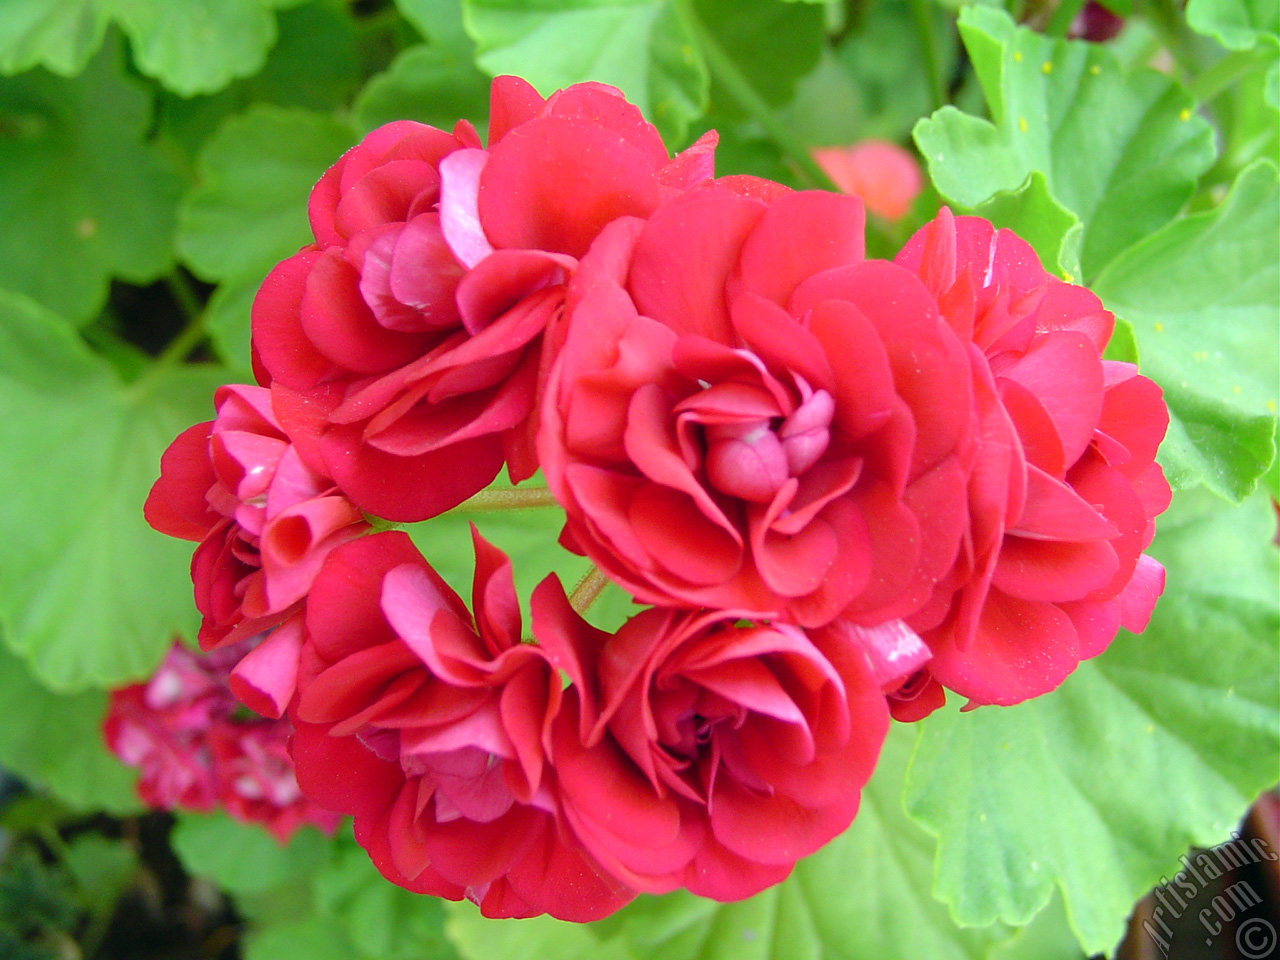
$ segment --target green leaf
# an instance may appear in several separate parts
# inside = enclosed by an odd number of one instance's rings
[[[219,812],[211,814],[181,814],[170,837],[171,845],[188,871],[214,880],[233,894],[254,894],[286,881],[310,875],[325,862],[333,842],[315,829],[305,827],[294,834],[287,846],[282,846],[260,825],[241,822]]]
[[[451,131],[459,118],[478,120],[488,114],[489,81],[474,68],[470,41],[466,41],[466,47],[433,43],[416,46],[402,52],[387,71],[374,77],[360,93],[352,108],[356,126],[366,132],[393,120],[409,118]]]
[[[546,916],[520,920],[493,920],[484,918],[472,903],[464,902],[446,905],[446,932],[464,960],[490,960],[500,957],[504,960],[632,960],[641,960],[629,950],[619,936],[603,942],[593,933],[593,926],[558,921]]]
[[[231,115],[244,112],[257,103],[322,111],[345,109],[361,82],[356,23],[341,0],[312,0],[299,8],[281,11],[278,18],[279,40],[270,52],[262,70],[211,95],[186,98],[165,90],[159,98],[158,112],[163,132],[180,144],[192,157]]]
[[[818,65],[824,42],[823,11],[817,6],[769,2],[743,3],[736,0],[693,0],[696,15],[732,61],[750,80],[753,87],[770,106],[786,104],[794,96],[797,82]]]
[[[1178,488],[1201,482],[1223,497],[1238,501],[1251,491],[1274,457],[1275,412],[1280,396],[1275,359],[1280,349],[1280,193],[1275,166],[1262,160],[1243,171],[1218,208],[1176,220],[1120,255],[1097,280],[1093,287],[1108,307],[1133,325],[1144,371],[1162,386],[1174,420],[1160,454],[1171,481]]]
[[[525,78],[544,95],[577,82],[591,80],[611,84],[621,89],[672,142],[682,141],[688,123],[702,114],[707,105],[708,75],[693,36],[675,0],[559,0],[534,7],[522,0],[464,0],[464,23],[478,47],[477,65],[492,75],[515,74]]]
[[[394,0],[396,6],[404,17],[417,29],[420,34],[434,42],[454,45],[461,42],[469,42],[463,23],[461,0]]]
[[[331,919],[319,917],[310,918],[272,925],[251,931],[245,940],[245,960],[353,960],[353,949],[340,925]]]
[[[1011,229],[1034,247],[1044,269],[1061,276],[1070,282],[1080,275],[1079,250],[1082,228],[1078,218],[1059,203],[1050,191],[1044,175],[1039,171],[1033,171],[1019,188],[1009,191],[1002,191],[967,212],[987,219],[998,227]]]
[[[1225,47],[1232,49],[1249,49],[1261,38],[1266,36],[1280,41],[1280,2],[1276,0],[1189,0],[1186,10],[1187,23],[1193,30],[1216,39]]]
[[[116,19],[132,42],[134,59],[140,71],[159,80],[165,87],[183,96],[215,92],[234,79],[249,76],[261,69],[277,36],[274,8],[277,0],[107,0]]]
[[[100,0],[7,0],[0,4],[0,73],[16,74],[36,66],[42,66],[61,75],[70,76],[79,73],[102,43],[108,16]]]
[[[105,749],[100,728],[108,699],[98,690],[65,696],[52,693],[34,679],[21,661],[6,649],[0,648],[0,702],[13,705],[0,728],[0,766],[58,797],[63,802],[81,811],[104,810],[118,814],[136,811],[140,805],[133,788],[134,774]]]
[[[1191,845],[1210,846],[1224,839],[1257,794],[1273,783],[1280,758],[1280,686],[1277,682],[1277,554],[1270,542],[1276,522],[1270,504],[1260,497],[1232,510],[1207,494],[1184,494],[1165,518],[1151,552],[1168,567],[1168,586],[1144,635],[1121,634],[1102,657],[1083,664],[1056,692],[1014,707],[940,712],[924,722],[921,741],[907,777],[907,805],[913,816],[940,838],[936,888],[962,924],[1024,923],[1046,905],[1056,885],[1061,889],[1072,928],[1088,953],[1109,950],[1118,942],[1134,900],[1176,867],[1177,857]]]
[[[260,106],[228,121],[206,145],[198,162],[198,182],[183,198],[179,221],[178,248],[184,262],[202,279],[223,280],[258,268],[265,261],[273,262],[293,254],[311,238],[305,208],[313,184],[353,141],[351,129],[337,121],[311,112]]]
[[[960,15],[960,30],[994,118],[991,123],[946,106],[915,126],[914,136],[940,194],[961,207],[974,207],[998,191],[1017,188],[1033,170],[1042,172],[1054,197],[1083,222],[1082,276],[1089,281],[1118,253],[1169,221],[1190,197],[1198,178],[1214,160],[1213,132],[1207,122],[1195,114],[1193,101],[1181,86],[1147,68],[1123,73],[1113,55],[1100,45],[1049,40],[1029,30],[1016,27],[1004,12],[989,7],[969,6]]]
[[[457,953],[444,934],[444,907],[439,898],[411,893],[384,880],[363,850],[350,841],[339,843],[329,864],[314,877],[315,904],[319,914],[334,921],[362,956],[375,960],[457,960]]]
[[[312,239],[307,219],[307,199],[314,184],[354,140],[353,132],[344,123],[304,110],[259,106],[226,122],[200,153],[197,184],[184,196],[179,216],[178,247],[182,259],[201,279],[221,283],[210,304],[209,328],[221,355],[242,370],[248,370],[249,310],[255,293],[269,269]]]
[[[70,81],[39,71],[0,81],[0,220],[11,228],[0,232],[0,285],[23,292],[74,321],[88,321],[105,302],[109,278],[116,275],[136,283],[149,282],[170,268],[174,212],[180,184],[169,160],[155,146],[142,142],[151,122],[151,99],[140,84],[124,75],[117,44],[108,44],[82,75]]]
[[[178,432],[209,414],[211,393],[223,377],[217,367],[158,368],[128,386],[120,382],[107,361],[92,353],[64,321],[21,296],[0,292],[0,486],[0,540],[22,547],[0,552],[0,615],[8,645],[26,659],[39,679],[52,688],[65,691],[116,684],[148,674],[169,647],[175,633],[195,627],[187,567],[192,545],[154,533],[142,518],[142,504],[158,472],[158,457]]]
[[[932,98],[927,72],[922,66],[924,56],[919,35],[908,2],[864,4],[853,30],[835,47],[835,56],[842,71],[853,83],[858,101],[857,113],[829,128],[825,143],[846,144],[859,139],[875,137],[899,141],[908,133],[915,122],[930,110]],[[954,15],[940,4],[931,4],[932,26],[941,56],[940,68],[945,77],[954,72],[957,50]],[[802,95],[808,92],[802,84]]]
[[[78,836],[69,843],[62,859],[64,865],[75,882],[83,904],[91,913],[106,919],[110,918],[119,897],[136,875],[138,868],[137,851],[124,840],[112,840],[97,834],[90,833]]]

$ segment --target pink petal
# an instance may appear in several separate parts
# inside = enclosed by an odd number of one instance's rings
[[[467,268],[474,267],[494,250],[479,221],[478,201],[481,175],[488,160],[488,152],[481,150],[470,149],[454,152],[440,162],[441,192],[439,207],[441,225],[445,239],[460,263]]]

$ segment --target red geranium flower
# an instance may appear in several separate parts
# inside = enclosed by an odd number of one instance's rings
[[[931,604],[909,619],[934,651],[928,670],[942,685],[979,703],[1012,704],[1054,689],[1081,661],[1103,652],[1121,626],[1140,632],[1164,586],[1163,568],[1142,552],[1154,536],[1154,517],[1167,508],[1171,492],[1154,457],[1169,420],[1159,387],[1127,363],[1101,360],[1115,320],[1090,291],[1047,275],[1028,243],[978,217],[954,218],[946,209],[906,244],[896,261],[916,272],[935,295],[948,322],[971,346],[972,375],[981,419],[980,452],[968,483],[970,525],[955,566],[940,583]]]
[[[216,420],[193,426],[178,436],[161,458],[161,474],[145,502],[145,517],[154,528],[173,537],[201,541],[191,560],[196,606],[204,617],[199,636],[201,647],[208,649],[242,640],[276,626],[296,611],[328,551],[369,529],[360,512],[335,487],[331,479],[305,462],[272,413],[270,391],[261,387],[230,385],[219,388],[214,397]]]
[[[538,450],[549,485],[568,514],[564,540],[646,603],[741,610],[814,627],[841,615],[871,625],[903,616],[928,599],[935,581],[953,565],[965,517],[964,480],[969,468],[974,417],[965,348],[940,317],[933,295],[912,273],[891,263],[863,261],[863,206],[854,198],[815,192],[793,193],[760,180],[691,190],[644,221],[627,218],[608,227],[577,270],[567,306],[563,347],[552,367],[545,393]]]
[[[870,776],[888,726],[887,706],[860,644],[843,630],[831,628],[808,632],[786,624],[743,623],[741,612],[650,609],[637,615],[608,638],[576,618],[556,585],[544,582],[535,595],[535,627],[542,645],[573,681],[554,724],[551,743],[563,815],[580,841],[610,872],[638,890],[659,894],[679,887],[722,901],[742,899],[786,878],[795,863],[847,828],[858,808],[861,789]]]
[[[316,242],[277,266],[264,282],[253,308],[253,338],[262,378],[270,378],[285,425],[364,511],[399,521],[421,520],[446,510],[487,485],[506,461],[512,480],[524,479],[536,470],[530,430],[545,325],[560,309],[566,279],[601,227],[620,215],[648,215],[664,194],[711,175],[713,136],[671,161],[656,130],[615,89],[596,84],[577,84],[544,101],[527,83],[512,76],[494,80],[488,150],[465,120],[450,134],[416,122],[398,121],[375,130],[325,174],[312,193],[309,213]]]
[[[560,701],[560,682],[538,646],[521,643],[521,621],[508,559],[476,534],[475,620],[459,597],[437,576],[403,533],[381,533],[344,545],[328,557],[307,608],[307,629],[293,753],[303,791],[318,803],[355,816],[355,834],[386,878],[411,890],[457,899],[467,895],[489,916],[530,916],[545,912],[582,922],[611,913],[634,895],[559,836],[543,743],[544,732]]]

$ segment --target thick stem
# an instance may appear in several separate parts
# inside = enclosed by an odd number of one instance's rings
[[[576,586],[569,598],[570,606],[580,614],[585,614],[590,607],[608,584],[609,580],[594,564]]]
[[[487,490],[481,491],[447,512],[454,513],[485,512],[538,508],[559,507],[558,503],[549,489],[544,487]]]
[[[690,2],[682,4],[683,13],[698,42],[699,47],[713,76],[738,105],[755,120],[812,185],[825,190],[836,190],[834,184],[797,138],[778,117],[741,70],[697,16]]]
[[[1188,92],[1199,102],[1203,103],[1211,100],[1242,77],[1258,67],[1261,62],[1254,49],[1234,51],[1225,56],[1194,78],[1188,86]]]

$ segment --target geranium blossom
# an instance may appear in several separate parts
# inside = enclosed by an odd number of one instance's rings
[[[256,642],[252,640],[201,656],[176,643],[149,680],[113,691],[104,726],[105,742],[124,764],[139,770],[138,794],[152,808],[206,811],[221,808],[238,820],[263,824],[282,845],[305,823],[332,833],[340,817],[316,804],[300,792],[288,751],[289,723],[247,715],[227,686],[231,669]]]
[[[214,399],[216,420],[195,425],[178,436],[162,456],[161,473],[145,503],[146,520],[163,534],[200,542],[191,562],[196,604],[203,617],[199,640],[205,649],[236,642],[270,629],[295,613],[328,550],[368,529],[362,515],[323,472],[306,461],[274,415],[269,391],[261,387],[230,385],[219,388]]]
[[[672,161],[655,129],[615,89],[598,84],[577,84],[544,101],[527,83],[507,76],[494,81],[488,150],[465,120],[450,133],[407,120],[377,128],[327,172],[312,192],[309,210],[315,241],[271,271],[253,307],[253,341],[263,377],[271,380],[279,411],[296,442],[304,445],[362,510],[400,522],[433,516],[487,486],[505,461],[514,481],[535,471],[530,424],[539,374],[544,327],[560,311],[565,283],[597,233],[618,215],[647,215],[665,194],[711,175],[713,137]]]
[[[1129,364],[1101,359],[1115,320],[1090,291],[1046,274],[1028,243],[978,217],[954,218],[946,209],[907,244],[897,261],[915,271],[934,293],[948,322],[970,345],[972,375],[981,423],[978,459],[968,481],[969,524],[957,562],[940,584],[929,607],[909,618],[934,650],[928,671],[945,686],[979,703],[1009,704],[1053,690],[1079,662],[1103,652],[1121,626],[1140,632],[1165,583],[1162,567],[1142,552],[1154,536],[1154,518],[1168,506],[1171,492],[1154,457],[1169,420],[1159,387]]]
[[[692,190],[645,220],[622,219],[605,230],[575,275],[566,313],[565,344],[552,367],[543,404],[539,452],[548,482],[568,514],[564,540],[645,602],[735,609],[815,627],[843,614],[871,625],[902,616],[928,599],[934,583],[953,563],[964,521],[964,478],[972,458],[973,413],[965,348],[941,318],[934,297],[911,272],[887,262],[863,261],[862,205],[852,198],[749,182]]]
[[[528,916],[546,912],[565,919],[590,920],[614,911],[634,893],[599,869],[589,855],[559,837],[543,734],[560,702],[560,683],[539,647],[520,643],[521,621],[507,558],[477,535],[473,617],[402,533],[382,533],[345,545],[327,559],[307,612],[307,636],[293,752],[305,793],[329,808],[354,815],[356,836],[385,876],[408,889],[455,899],[470,897],[490,916]]]

